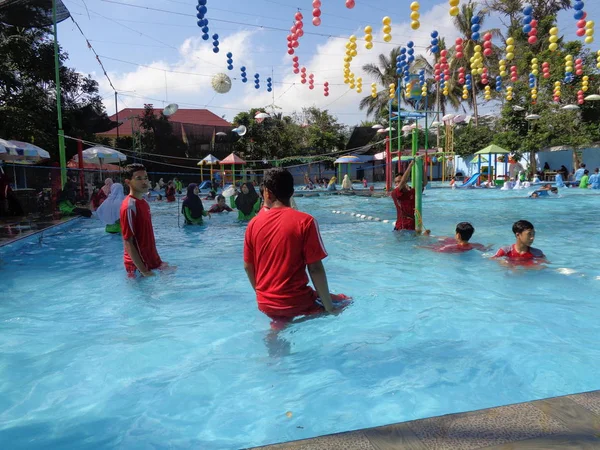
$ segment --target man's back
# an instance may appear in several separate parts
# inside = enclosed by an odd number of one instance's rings
[[[308,285],[307,265],[323,260],[327,255],[322,242],[316,221],[311,215],[287,207],[269,209],[265,208],[250,222],[246,231],[244,250],[244,262],[254,265],[257,297],[260,311],[272,316],[295,316],[313,308],[317,293]]]

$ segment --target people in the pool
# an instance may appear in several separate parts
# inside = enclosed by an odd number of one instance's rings
[[[102,204],[97,208],[95,215],[105,226],[105,232],[113,234],[117,234],[121,233],[120,220],[120,208],[125,197],[123,187],[123,185],[119,183],[113,183],[111,186],[110,194]]]
[[[191,182],[187,187],[187,194],[182,203],[182,213],[184,217],[186,225],[203,225],[203,217],[210,216],[210,212],[204,210],[203,203],[199,196],[199,190],[197,184]]]
[[[237,208],[238,212],[238,220],[243,221],[248,221],[254,217],[257,214],[261,207],[261,200],[254,187],[251,183],[243,183],[239,192],[236,189],[236,195],[230,197],[230,208]]]
[[[231,212],[234,210],[226,204],[226,198],[222,195],[218,195],[216,198],[216,203],[211,206],[208,212],[212,214],[217,213],[227,212]]]

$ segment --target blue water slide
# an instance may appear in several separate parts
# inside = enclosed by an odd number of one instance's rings
[[[481,174],[479,173],[475,173],[477,174],[472,175],[468,180],[461,185],[457,185],[457,188],[462,188],[469,187],[475,184],[480,176]]]

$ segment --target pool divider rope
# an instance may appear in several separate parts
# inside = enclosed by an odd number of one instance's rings
[[[394,223],[394,220],[384,219],[382,219],[378,217],[368,216],[369,215],[359,213],[342,211],[338,210],[332,210],[331,212],[334,214],[348,215],[354,217],[370,221],[385,223]]]

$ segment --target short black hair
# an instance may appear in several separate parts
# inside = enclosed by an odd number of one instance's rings
[[[589,170],[585,169],[587,170],[584,170],[584,174],[586,175],[589,174]]]
[[[225,197],[222,195],[220,194],[216,196],[216,198],[217,202],[222,200],[223,199],[224,201]]]
[[[534,227],[532,223],[526,220],[520,220],[516,222],[512,225],[512,230],[515,235],[523,232],[527,230],[534,230]]]
[[[264,187],[273,193],[276,199],[284,203],[288,203],[294,192],[294,180],[292,175],[286,168],[273,168],[266,171],[264,177]]]
[[[138,163],[134,163],[126,166],[124,171],[123,174],[124,179],[126,179],[130,180],[133,178],[133,174],[136,172],[141,171],[146,171],[146,169],[144,165]]]
[[[585,163],[581,163],[580,166],[581,168],[585,168],[586,166],[586,164]]]
[[[462,240],[465,241],[469,241],[472,236],[473,235],[475,230],[473,226],[468,222],[461,222],[457,224],[455,232],[460,235]]]

